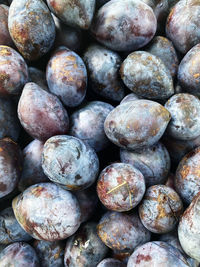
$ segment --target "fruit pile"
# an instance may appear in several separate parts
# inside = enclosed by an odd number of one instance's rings
[[[0,0],[0,267],[188,267],[199,267],[200,259],[200,39],[200,0],[29,0]]]

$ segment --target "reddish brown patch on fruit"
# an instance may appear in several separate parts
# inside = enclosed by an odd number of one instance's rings
[[[152,259],[150,255],[144,256],[146,255],[140,254],[137,256],[136,264],[138,264],[142,261],[146,261],[146,262],[151,260]]]
[[[32,190],[32,194],[36,196],[37,197],[39,197],[42,193],[46,191],[46,189],[44,187],[40,186],[37,187]]]

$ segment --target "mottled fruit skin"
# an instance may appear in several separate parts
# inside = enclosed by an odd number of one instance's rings
[[[42,155],[43,151],[44,143],[39,141],[40,140],[34,140],[24,148],[23,153],[23,164],[22,171],[19,183],[18,182],[18,187],[21,192],[25,190],[28,187],[35,184],[43,182],[48,182],[49,180],[45,174],[44,173],[42,167]]]
[[[97,193],[100,200],[104,206],[108,209],[120,212],[127,211],[132,209],[137,206],[142,199],[146,189],[144,177],[140,171],[129,164],[123,163],[114,163],[105,168],[101,173],[98,180],[97,187]]]
[[[129,259],[127,267],[147,267],[151,266],[174,267],[188,267],[190,266],[179,250],[170,245],[165,242],[159,241],[152,241],[154,242],[149,242],[143,245],[136,249]]]
[[[46,77],[44,72],[38,69],[33,67],[29,67],[29,82],[33,82],[40,86],[43,89],[47,91],[49,91],[47,84]]]
[[[60,19],[66,24],[72,26],[86,30],[89,29],[90,25],[92,21],[95,9],[95,0],[47,0],[48,5],[51,11]]]
[[[104,129],[107,136],[113,143],[123,148],[132,149],[139,149],[146,146],[150,146],[154,144],[159,141],[165,130],[171,118],[170,113],[161,105],[156,102],[148,100],[136,100],[132,101],[126,102],[117,106],[114,110],[110,112],[105,121],[104,125]]]
[[[0,2],[0,23],[1,27],[0,32],[0,45],[12,46],[13,44],[12,40],[9,33],[8,26],[8,17],[9,7],[5,5]]]
[[[17,144],[12,140],[9,138],[5,138],[0,140],[0,198],[4,197],[10,193],[16,188],[18,181],[20,177],[22,166],[22,156],[21,151]]]
[[[150,53],[160,58],[166,66],[167,68],[170,72],[172,77],[174,78],[176,75],[178,68],[179,62],[176,51],[174,47],[172,42],[168,39],[162,36],[156,36],[145,50]]]
[[[131,94],[126,95],[122,100],[120,103],[120,104],[131,101],[138,100],[140,99],[140,97],[133,93],[129,93]]]
[[[40,261],[40,265],[43,267],[63,267],[64,265],[64,244],[60,241],[51,242],[45,241],[41,241],[35,240],[33,244],[33,246],[35,250]]]
[[[137,246],[150,241],[151,234],[142,224],[139,217],[136,213],[130,214],[114,212],[107,212],[102,218],[97,226],[97,232],[102,241],[110,248],[119,252],[132,252],[135,248]]]
[[[172,231],[175,227],[183,210],[183,205],[181,200],[178,194],[171,188],[164,185],[155,185],[148,188],[142,202],[139,206],[139,215],[142,222],[145,227],[150,231],[154,233],[160,233],[158,234],[166,233]]]
[[[200,10],[200,2],[195,0],[181,0],[177,2],[177,3],[172,9],[168,17],[166,25],[166,34],[168,38],[172,41],[177,50],[184,54],[194,46],[200,42],[200,29],[199,31],[200,24],[199,20]]]
[[[70,129],[69,133],[73,136],[78,138],[82,140],[92,147],[96,152],[100,151],[104,149],[109,145],[109,141],[105,134],[104,129],[104,122],[109,113],[114,109],[114,107],[107,103],[99,101],[93,101],[88,103],[84,106],[78,110],[73,113],[70,118]]]
[[[97,265],[106,255],[108,251],[108,249],[99,238],[97,234],[96,225],[96,223],[90,222],[88,223],[83,225],[77,232],[77,233],[68,239],[66,245],[65,250],[64,261],[65,267],[90,267],[97,266]]]
[[[23,87],[28,81],[28,68],[26,63],[20,54],[10,47],[2,45],[0,45],[0,97],[7,97],[11,95],[18,95],[21,91]]]
[[[4,209],[0,214],[0,243],[2,244],[6,244],[6,245],[14,242],[25,241],[25,242],[31,240],[32,238],[30,235],[23,230],[17,221],[14,215],[13,211],[11,207]]]
[[[92,90],[97,94],[114,101],[121,101],[125,95],[124,86],[119,76],[119,70],[122,60],[120,56],[115,52],[103,47],[99,45],[93,44],[87,48],[84,54],[83,59],[87,67],[89,76],[89,83]]]
[[[9,10],[8,25],[10,34],[16,46],[25,59],[31,60],[35,60],[39,58],[48,52],[52,46],[54,42],[55,36],[55,25],[53,19],[49,10],[43,0],[13,0]]]
[[[133,0],[111,0],[99,9],[96,15],[92,24],[91,29],[93,35],[96,39],[98,41],[109,48],[113,50],[120,51],[133,51],[142,47],[146,45],[153,37],[156,31],[157,23],[155,16],[152,9],[147,5],[141,1]]]
[[[42,160],[42,167],[44,171],[50,180],[61,185],[68,190],[81,190],[85,189],[93,184],[98,174],[99,166],[99,161],[97,156],[94,150],[90,146],[86,144],[81,140],[77,138],[71,136],[63,135],[55,136],[47,140],[44,146]]]
[[[200,253],[199,248],[200,244],[199,223],[200,218],[199,217],[200,196],[199,192],[194,198],[191,203],[190,205],[185,211],[182,217],[181,218],[178,228],[178,235],[180,243],[182,247],[186,254],[195,259],[199,261],[200,261]]]
[[[27,189],[13,200],[12,204],[15,216],[22,228],[34,238],[40,240],[50,241],[54,241],[64,239],[72,235],[76,232],[80,225],[80,221],[81,215],[80,208],[77,200],[74,195],[67,191],[52,183],[41,183],[32,186]]]
[[[187,154],[185,156],[180,162],[176,171],[175,182],[175,187],[177,192],[178,192],[185,203],[190,204],[193,198],[200,190],[200,174],[199,170],[200,158],[200,147],[198,147],[191,151]]]
[[[151,99],[165,99],[169,97],[174,93],[173,82],[171,75],[164,62],[158,57],[145,51],[137,51],[130,54],[124,61],[121,66],[120,71],[121,77],[126,86],[132,91],[139,96]]]
[[[45,141],[52,136],[59,134],[63,134],[67,133],[69,125],[69,120],[67,112],[58,98],[52,94],[48,93],[36,84],[31,82],[26,84],[24,88],[18,104],[18,116],[23,127],[32,137],[41,141]]]
[[[87,85],[87,73],[85,65],[81,58],[74,52],[65,47],[61,47],[54,52],[48,63],[46,71],[46,77],[48,85],[50,92],[54,94],[60,98],[65,105],[71,107],[75,107],[81,104],[84,99],[86,93]]]
[[[112,258],[107,258],[105,259],[98,264],[97,267],[125,267],[126,265],[120,261]]]
[[[28,267],[26,266],[33,267],[40,267],[39,260],[37,255],[35,251],[29,244],[21,242],[16,242],[6,247],[0,254],[0,266],[4,267],[8,266],[17,267]]]
[[[168,125],[167,131],[169,135],[176,139],[183,140],[191,140],[197,138],[200,134],[200,100],[196,97],[190,94],[182,93],[173,95],[167,102],[166,101],[165,108],[170,112],[171,116],[171,120]]]
[[[125,163],[133,165],[136,168],[141,171],[145,179],[146,184],[147,186],[151,186],[157,184],[161,184],[165,183],[170,170],[170,157],[168,152],[164,145],[159,142],[154,145],[153,146],[134,151],[130,151],[125,149],[121,149],[120,152],[120,160]]]
[[[180,63],[178,70],[178,81],[180,85],[183,89],[189,93],[199,96],[200,96],[200,66],[199,68],[200,62],[200,44],[198,44],[195,46],[190,50],[188,52],[184,57]]]

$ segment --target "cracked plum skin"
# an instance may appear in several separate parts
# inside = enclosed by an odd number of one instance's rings
[[[51,242],[45,241],[41,241],[35,240],[33,244],[33,246],[35,250],[40,261],[41,266],[44,267],[63,267],[64,261],[64,246],[63,242],[59,241]]]
[[[15,198],[12,203],[13,208],[15,216],[22,228],[34,238],[39,240],[50,241],[55,241],[65,239],[75,233],[79,227],[81,222],[81,214],[79,205],[76,197],[69,192],[52,183],[41,183],[32,186],[28,188],[22,193]]]
[[[120,261],[112,258],[107,258],[105,259],[98,264],[97,267],[125,267],[126,265]]]
[[[50,59],[47,66],[46,73],[46,78],[50,92],[54,94],[60,98],[65,105],[71,107],[75,107],[81,104],[84,99],[86,93],[87,85],[87,71],[84,63],[82,59],[74,52],[65,47],[59,47],[54,53]]]
[[[199,170],[200,158],[200,147],[197,147],[184,156],[182,160],[180,162],[176,171],[175,182],[175,187],[177,192],[178,192],[185,203],[190,204],[195,195],[200,191],[200,174]]]
[[[128,55],[128,56],[124,61],[121,66],[120,71],[121,77],[125,85],[134,93],[139,96],[151,99],[166,99],[170,97],[170,96],[174,94],[173,80],[171,76],[170,72],[163,61],[157,56],[145,51],[137,51]]]
[[[93,91],[97,94],[114,101],[120,101],[125,95],[125,87],[119,76],[119,69],[122,62],[121,57],[117,53],[97,44],[93,44],[88,47],[83,56],[83,59],[87,67],[89,76],[89,83]]]
[[[9,33],[8,26],[8,17],[9,7],[5,5],[0,2],[0,23],[1,27],[0,32],[0,45],[13,46],[13,43]]]
[[[32,137],[41,141],[45,141],[52,136],[59,134],[65,134],[68,130],[69,124],[69,120],[67,112],[62,104],[58,98],[52,94],[45,91],[41,87],[34,83],[27,83],[24,88],[18,104],[18,116],[23,127]]]
[[[108,251],[108,249],[100,239],[97,234],[96,225],[96,223],[90,222],[81,226],[77,232],[71,237],[67,240],[65,250],[64,261],[65,267],[95,267],[106,255]]]
[[[14,215],[13,211],[11,207],[9,207],[0,212],[0,244],[7,244],[5,245],[15,242],[23,241],[25,242],[31,240],[32,238],[29,234],[24,231],[19,224]]]
[[[177,50],[184,54],[185,54],[194,46],[200,42],[200,29],[199,31],[200,24],[199,20],[200,10],[200,2],[195,0],[182,0],[177,2],[177,3],[172,9],[167,19],[166,28],[166,35],[173,43]]]
[[[81,140],[77,138],[71,136],[63,135],[55,136],[47,140],[44,146],[42,160],[42,165],[44,172],[50,180],[63,186],[67,190],[73,190],[71,191],[81,190],[85,189],[94,183],[97,177],[99,169],[99,161],[97,156],[94,150],[90,146],[86,144]]]
[[[171,188],[167,186],[163,185],[155,185],[148,188],[143,199],[143,200],[139,206],[139,215],[142,222],[145,227],[151,232],[161,234],[166,233],[172,231],[175,227],[183,210],[183,205],[181,200],[178,194]]]
[[[3,266],[22,267],[28,267],[26,266],[33,267],[38,267],[40,266],[38,257],[35,251],[29,244],[22,242],[17,242],[12,244],[11,244],[4,249],[0,254],[0,266],[5,267]]]
[[[181,267],[188,267],[190,266],[185,259],[180,251],[172,246],[171,246],[165,242],[159,241],[153,241],[145,244],[136,249],[129,259],[127,267],[147,267],[151,266],[174,267],[180,266]]]
[[[21,151],[19,147],[14,141],[9,138],[5,138],[0,140],[0,199],[6,196],[10,193],[16,188],[21,174],[22,166],[22,155]]]
[[[73,136],[78,138],[82,140],[92,147],[96,152],[100,151],[104,149],[109,145],[109,141],[105,134],[104,129],[104,122],[107,116],[114,107],[107,103],[99,101],[92,101],[73,113],[70,118],[70,123],[71,125],[69,133]]]
[[[29,77],[27,64],[26,63],[20,54],[10,47],[2,45],[0,45],[0,96],[3,97],[7,97],[12,95],[16,95],[20,94],[23,87],[28,81]]]
[[[40,0],[13,0],[9,10],[8,25],[10,34],[16,46],[25,59],[32,60],[36,60],[48,52],[52,46],[54,42],[55,36],[55,24],[52,17],[50,12],[44,1]]]
[[[121,253],[122,252],[132,252],[136,246],[143,244],[149,241],[151,237],[151,233],[144,227],[140,220],[138,215],[135,213],[127,214],[125,213],[113,212],[109,211],[101,219],[97,226],[97,232],[102,241],[110,248]]]
[[[97,187],[97,193],[99,198],[103,205],[110,210],[118,211],[119,212],[128,211],[132,209],[137,206],[142,199],[146,189],[144,177],[140,171],[129,164],[123,163],[115,163],[106,167],[101,173],[98,180]]]
[[[100,8],[97,13],[94,19],[93,23],[91,27],[91,31],[96,40],[102,44],[113,50],[118,51],[133,51],[138,49],[146,45],[153,37],[156,31],[157,23],[156,18],[154,14],[152,9],[147,5],[141,1],[133,0],[111,0]]]
[[[113,143],[120,147],[132,150],[141,148],[146,146],[150,146],[154,144],[159,141],[163,134],[171,118],[170,113],[161,105],[156,102],[148,100],[137,100],[133,101],[129,101],[121,104],[111,111],[107,117],[104,123],[104,129],[107,136]]]
[[[153,145],[153,146],[134,151],[130,151],[125,149],[121,149],[120,152],[120,157],[121,161],[125,163],[130,164],[139,170],[140,170],[143,175],[145,179],[146,184],[148,187],[157,184],[163,184],[166,182],[168,174],[169,174],[171,164],[170,159],[169,153],[165,147],[162,143],[159,142]]]

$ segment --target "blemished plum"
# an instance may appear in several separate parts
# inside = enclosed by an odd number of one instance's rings
[[[22,155],[21,151],[19,147],[14,141],[9,138],[5,138],[0,140],[0,198],[7,196],[10,193],[17,187],[17,184],[19,180],[22,168]]]
[[[69,192],[52,183],[41,183],[29,187],[22,193],[13,199],[12,204],[15,216],[22,228],[34,238],[40,240],[51,241],[55,241],[65,239],[75,233],[79,227],[81,222],[81,213],[79,205],[76,197]]]
[[[156,102],[148,100],[134,100],[136,101],[131,101],[121,104],[111,111],[107,117],[104,124],[104,129],[106,134],[110,141],[119,146],[123,148],[132,149],[138,149],[146,146],[150,146],[154,144],[159,141],[165,131],[168,124],[171,118],[170,113],[163,106]]]
[[[65,105],[71,107],[75,107],[81,104],[85,97],[87,86],[87,71],[84,63],[82,59],[74,52],[65,47],[59,47],[54,53],[50,59],[47,65],[46,73],[46,77],[48,85],[50,92],[54,94],[60,98]]]
[[[199,61],[200,55],[200,44],[198,44],[195,46],[190,50],[188,52],[184,57],[180,63],[178,70],[178,81],[180,85],[183,89],[189,93],[199,96],[200,96],[200,59]]]
[[[120,261],[112,258],[107,258],[105,259],[98,264],[97,267],[125,267],[126,265]]]
[[[0,33],[0,45],[12,46],[13,44],[12,40],[9,33],[8,26],[8,17],[9,7],[5,5],[0,2],[0,26],[1,24]]]
[[[151,232],[161,234],[169,232],[173,230],[178,222],[179,218],[182,213],[183,209],[183,205],[181,200],[178,194],[171,188],[164,185],[155,185],[148,188],[143,199],[143,200],[139,206],[139,215],[142,222],[145,227]]]
[[[94,183],[97,177],[99,168],[99,160],[94,150],[88,145],[81,140],[77,138],[71,136],[63,135],[55,136],[48,139],[44,146],[42,160],[42,165],[44,172],[50,180],[58,184],[63,186],[67,190],[81,190],[85,189]]]
[[[26,63],[20,54],[10,47],[2,45],[0,45],[0,97],[7,97],[11,95],[17,95],[22,92],[21,91],[23,87],[28,81],[28,68]]]
[[[193,198],[200,190],[200,174],[199,170],[200,158],[200,147],[197,147],[184,156],[182,160],[180,162],[176,171],[175,182],[175,186],[176,190],[179,194],[185,203],[190,204]]]
[[[156,31],[157,23],[156,18],[154,14],[152,9],[147,5],[141,1],[133,0],[111,0],[100,8],[97,13],[95,17],[91,27],[91,31],[96,40],[102,44],[113,50],[118,51],[133,51],[142,47],[146,45],[153,37]]]
[[[167,130],[168,134],[174,138],[176,139],[183,140],[191,140],[197,138],[200,134],[200,101],[196,96],[189,94],[183,93],[179,93],[181,94],[176,94],[174,95],[166,102],[165,107],[170,113],[171,115],[171,120],[168,125]]]
[[[31,185],[43,182],[48,182],[49,180],[45,174],[44,173],[42,167],[42,155],[43,151],[44,143],[39,141],[40,140],[34,140],[25,147],[23,151],[23,164],[22,171],[18,185],[18,187],[20,191],[24,191],[27,187],[31,186]]]
[[[93,17],[95,9],[95,0],[72,0],[74,1],[68,0],[47,0],[48,5],[53,14],[63,21],[65,24],[86,30],[90,27]]]
[[[133,93],[129,93],[131,94],[126,95],[122,100],[120,103],[120,104],[131,101],[138,100],[140,99],[140,97]]]
[[[24,88],[18,104],[18,116],[23,127],[32,137],[41,141],[45,141],[52,136],[59,134],[63,134],[67,133],[69,125],[69,120],[67,112],[58,98],[52,94],[48,93],[36,84],[31,82],[26,84]]]
[[[109,113],[115,108],[111,105],[107,103],[99,101],[93,101],[88,103],[72,114],[70,118],[70,129],[69,133],[73,136],[78,138],[82,140],[92,147],[96,152],[100,151],[104,149],[109,145],[109,141],[105,134],[104,129],[104,122]]]
[[[46,241],[41,241],[35,240],[33,244],[33,246],[35,250],[40,261],[40,265],[43,267],[63,267],[64,263],[64,246],[63,242],[59,241],[50,242]]]
[[[199,17],[200,13],[200,2],[195,0],[181,0],[176,3],[176,4],[172,9],[167,19],[166,28],[166,35],[173,43],[177,50],[184,54],[194,46],[200,42],[200,33],[199,29],[200,25]]]
[[[165,242],[159,241],[152,241],[154,242],[149,242],[143,245],[136,249],[129,259],[127,267],[147,267],[151,266],[174,267],[188,267],[190,266],[184,257],[179,250],[170,245]]]
[[[132,252],[136,246],[143,244],[149,241],[151,237],[151,233],[144,227],[140,220],[138,214],[134,213],[129,214],[116,212],[107,212],[102,218],[97,226],[97,232],[102,241],[110,248],[119,252]]]
[[[43,89],[47,91],[48,91],[48,88],[46,80],[45,73],[42,71],[34,67],[29,67],[29,81],[32,82],[36,83],[38,85]]]
[[[151,186],[157,184],[161,184],[165,183],[170,170],[170,157],[168,152],[164,145],[159,142],[154,145],[153,146],[134,151],[130,151],[125,149],[121,149],[120,152],[120,158],[122,162],[133,165],[136,168],[141,171],[145,179],[146,184],[147,186]]]
[[[32,267],[40,267],[39,260],[37,255],[35,251],[29,244],[22,242],[17,242],[12,244],[11,244],[4,249],[0,254],[0,266],[4,267],[8,266],[17,267],[23,267],[27,266]]]
[[[116,101],[120,101],[125,96],[124,85],[120,78],[119,74],[119,70],[122,60],[120,56],[115,52],[96,44],[93,44],[87,48],[84,54],[83,59],[87,67],[89,79],[89,84],[91,88],[96,94],[104,97],[111,100]]]
[[[150,53],[160,58],[166,66],[169,71],[170,71],[171,75],[173,78],[175,77],[178,70],[179,61],[177,55],[177,54],[172,42],[168,39],[162,36],[156,36],[150,43],[145,50]]]
[[[9,10],[8,25],[10,34],[16,46],[25,59],[32,60],[36,60],[48,52],[52,46],[54,42],[55,36],[55,24],[52,17],[50,12],[43,0],[13,0]]]
[[[101,173],[98,180],[97,187],[97,193],[99,198],[102,203],[107,209],[116,211],[121,212],[130,210],[137,206],[142,199],[146,189],[144,177],[140,171],[129,164],[123,163],[115,163],[106,167]]]
[[[7,244],[5,245],[15,242],[24,241],[24,242],[28,241],[32,239],[32,237],[22,229],[15,217],[13,211],[11,207],[9,207],[0,212],[0,243],[3,244]]]
[[[90,267],[97,266],[97,265],[106,255],[108,251],[108,249],[100,239],[97,234],[96,225],[96,223],[90,222],[89,223],[82,225],[78,231],[71,237],[67,240],[65,249],[64,260],[65,267]]]
[[[166,99],[174,94],[173,81],[170,72],[167,68],[164,62],[157,56],[145,51],[137,51],[128,55],[128,56],[124,61],[121,66],[120,71],[121,77],[126,86],[137,95],[143,97],[151,99]]]

